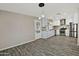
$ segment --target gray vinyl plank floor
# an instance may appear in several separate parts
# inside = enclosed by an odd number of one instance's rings
[[[77,39],[75,38],[63,36],[53,36],[55,37],[51,37],[47,39],[38,39],[34,41],[28,43],[15,47],[1,51],[0,52],[1,57],[2,56],[79,56],[79,48],[76,44]],[[1,54],[2,53],[4,53],[4,54]],[[6,55],[5,53],[7,53]]]

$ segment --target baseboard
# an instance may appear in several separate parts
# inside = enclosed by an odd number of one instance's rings
[[[0,49],[0,51],[2,51],[8,49],[19,46],[24,44],[29,43],[38,39],[35,39],[27,42],[25,42],[12,46]]]

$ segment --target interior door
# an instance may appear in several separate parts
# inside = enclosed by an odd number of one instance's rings
[[[35,32],[35,39],[37,39],[41,38],[41,21],[37,20],[34,20]]]

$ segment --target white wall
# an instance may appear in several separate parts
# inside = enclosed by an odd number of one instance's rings
[[[35,40],[34,37],[34,27],[33,23],[34,17],[25,15],[23,15],[15,13],[3,11],[0,10],[0,50],[6,49],[12,47],[22,44],[24,44],[31,41]]]
[[[78,40],[77,40],[77,45],[79,46],[79,23],[78,23]],[[79,21],[78,21],[79,22]]]

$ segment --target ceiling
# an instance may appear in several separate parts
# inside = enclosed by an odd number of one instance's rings
[[[38,3],[0,3],[0,10],[4,10],[14,12],[23,14],[32,16],[36,16],[39,17],[42,13],[43,11],[46,15],[46,16],[50,17],[56,13],[54,12],[58,12],[56,11],[60,12],[64,10],[65,11],[71,10],[70,11],[76,8],[79,8],[79,4],[77,3],[45,3],[45,6],[41,8],[38,6]]]

